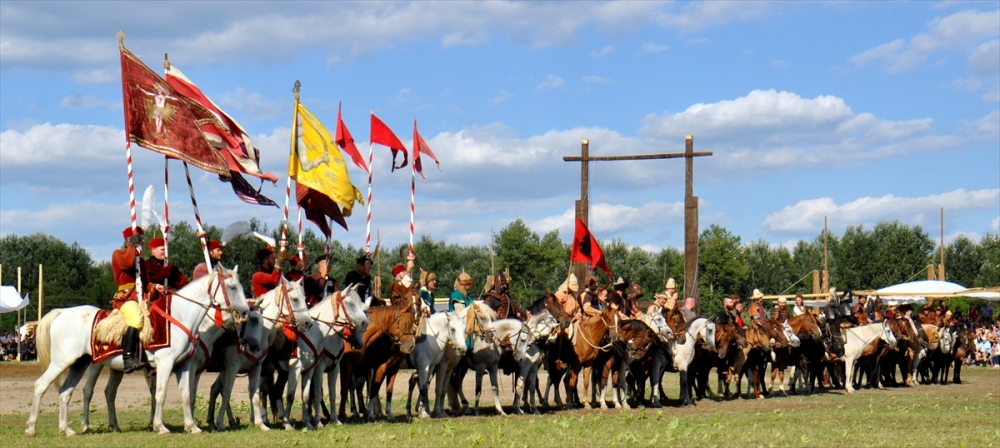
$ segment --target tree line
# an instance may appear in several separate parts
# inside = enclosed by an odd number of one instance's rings
[[[528,304],[558,287],[568,276],[570,247],[555,230],[539,235],[518,218],[493,236],[491,272],[491,247],[450,245],[423,234],[415,244],[417,276],[420,268],[435,273],[440,281],[435,296],[448,297],[455,279],[463,269],[475,278],[473,291],[480,293],[488,275],[509,269],[511,295],[522,304]],[[711,313],[719,309],[723,297],[734,293],[747,298],[755,287],[767,294],[813,292],[811,270],[822,270],[824,261],[822,234],[809,241],[801,240],[793,248],[772,245],[764,240],[746,242],[723,227],[712,224],[700,234],[699,279],[702,312]],[[50,235],[39,233],[25,236],[8,235],[0,239],[0,262],[3,266],[1,284],[16,285],[16,267],[22,267],[22,285],[33,297],[26,319],[37,319],[38,264],[44,265],[44,302],[47,309],[87,304],[106,308],[116,289],[108,262],[97,262],[77,243],[68,244]],[[894,221],[883,221],[871,228],[850,225],[841,235],[827,235],[831,284],[839,289],[876,289],[898,283],[925,278],[926,265],[939,262],[938,247],[923,228]],[[671,246],[654,253],[616,239],[600,242],[613,274],[640,283],[649,301],[655,292],[663,290],[667,278],[674,278],[683,291],[683,252]],[[944,248],[947,280],[969,286],[1000,286],[1000,235],[986,234],[978,242],[961,235]],[[185,221],[171,226],[169,260],[188,276],[203,258],[195,227]],[[238,266],[246,294],[250,294],[250,277],[259,265],[254,254],[265,244],[257,238],[240,236],[225,245],[223,262],[227,267]],[[365,248],[331,241],[330,275],[342,282]],[[383,291],[387,291],[392,267],[403,260],[408,249],[406,243],[381,249],[371,273],[382,278]],[[324,240],[311,230],[305,231],[302,240],[308,260],[307,274],[315,271],[315,262],[324,257]],[[270,229],[255,219],[250,228],[279,240],[281,229]],[[12,329],[16,320],[13,312],[0,316],[0,329]],[[219,239],[223,229],[210,225],[205,228],[209,239]],[[146,232],[147,241],[162,234],[155,226]],[[613,281],[598,270],[595,274],[603,284]],[[290,251],[294,251],[298,236],[290,236]]]

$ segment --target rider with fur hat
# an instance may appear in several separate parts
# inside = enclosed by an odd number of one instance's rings
[[[166,250],[164,238],[154,238],[149,242],[150,256],[145,262],[144,266],[148,274],[150,282],[154,284],[163,285],[175,290],[179,290],[185,286],[190,282],[186,276],[175,266],[166,264]]]
[[[517,304],[509,295],[509,280],[506,273],[501,272],[496,275],[493,282],[493,288],[485,295],[484,299],[497,314],[499,319],[511,318],[526,319],[527,315],[526,311]]]
[[[456,311],[455,305],[459,304],[465,307],[468,307],[472,305],[473,300],[469,292],[473,284],[473,279],[463,268],[461,272],[454,282],[453,290],[449,298],[448,311],[452,312]]]
[[[433,292],[437,284],[437,277],[435,273],[426,271],[420,268],[420,282],[421,286],[419,292],[420,296],[427,308],[425,312],[427,316],[435,312],[434,304],[435,306]]]
[[[589,317],[594,316],[599,314],[603,308],[603,303],[599,301],[597,296],[598,284],[597,278],[591,274],[587,274],[585,278],[585,288],[581,291],[579,299],[582,306],[583,314]]]
[[[127,227],[122,233],[125,240],[125,247],[114,251],[111,258],[111,266],[114,279],[117,285],[117,290],[112,303],[114,308],[119,310],[124,316],[127,328],[122,340],[123,360],[125,373],[130,373],[140,367],[136,354],[139,344],[139,333],[143,326],[143,314],[138,301],[139,297],[136,292],[136,281],[138,277],[146,292],[156,289],[165,290],[162,285],[155,285],[149,282],[148,274],[145,269],[137,270],[137,257],[141,254],[144,237],[144,230],[140,227]]]
[[[665,286],[665,290],[666,300],[664,306],[665,310],[672,310],[675,308],[678,298],[678,294],[676,290],[676,282],[673,278],[669,278]]]
[[[769,320],[764,308],[762,301],[764,296],[759,289],[754,289],[751,298],[754,301],[749,305],[748,314],[752,320],[759,325],[762,325]]]
[[[409,273],[414,268],[414,262],[410,259],[405,267],[401,264],[396,265],[392,270],[393,280],[390,285],[390,304],[396,304],[410,294],[410,290],[414,285]]]

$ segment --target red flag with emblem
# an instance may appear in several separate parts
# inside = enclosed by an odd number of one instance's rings
[[[123,46],[120,44],[121,68],[125,130],[128,140],[148,149],[185,162],[228,179],[230,172],[226,159],[213,147],[200,128],[200,124],[210,122],[224,128],[215,115],[203,106],[179,93]]]

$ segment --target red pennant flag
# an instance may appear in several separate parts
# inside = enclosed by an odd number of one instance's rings
[[[591,263],[592,266],[601,269],[607,274],[609,279],[613,278],[610,270],[606,263],[604,255],[596,240],[581,219],[576,218],[576,224],[570,261],[583,262]]]
[[[380,144],[388,147],[392,150],[393,160],[392,171],[398,168],[406,167],[407,163],[407,149],[393,132],[377,117],[371,113],[371,119],[370,142]],[[403,157],[401,165],[396,166],[396,154],[402,152]]]
[[[341,105],[338,103],[338,112],[336,129],[335,134],[335,143],[350,156],[355,165],[362,169],[367,173],[369,168],[367,166],[360,152],[356,146],[353,137],[342,120],[341,109]]]
[[[417,129],[417,122],[415,118],[414,123],[413,152],[413,166],[417,173],[419,173],[425,184],[426,183],[426,179],[422,171],[422,165],[420,157],[421,153],[423,153],[433,159],[440,171],[440,163],[431,150],[429,146],[418,132]]]
[[[121,68],[125,122],[125,130],[128,140],[155,152],[184,161],[204,170],[217,174],[225,179],[230,178],[230,170],[226,160],[210,143],[198,125],[207,122],[223,127],[214,114],[203,106],[179,93],[120,44]]]
[[[327,222],[327,217],[340,225],[347,231],[347,225],[340,207],[331,199],[327,196],[317,191],[297,183],[296,184],[296,198],[297,202],[305,211],[306,218],[316,224],[325,237],[330,237],[332,232]]]

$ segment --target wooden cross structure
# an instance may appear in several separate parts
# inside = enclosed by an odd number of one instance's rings
[[[698,282],[698,245],[699,241],[698,220],[698,198],[693,195],[693,157],[712,156],[713,152],[694,152],[693,143],[693,136],[687,135],[686,140],[685,153],[675,153],[611,156],[599,156],[593,157],[589,155],[589,140],[582,140],[581,156],[564,156],[562,160],[572,162],[581,162],[581,195],[580,200],[576,201],[576,215],[589,227],[589,161],[620,161],[685,158],[686,165],[685,188],[685,256],[684,295],[680,297],[694,297],[697,305],[699,299]],[[582,290],[587,267],[585,263],[577,263],[574,269]]]

